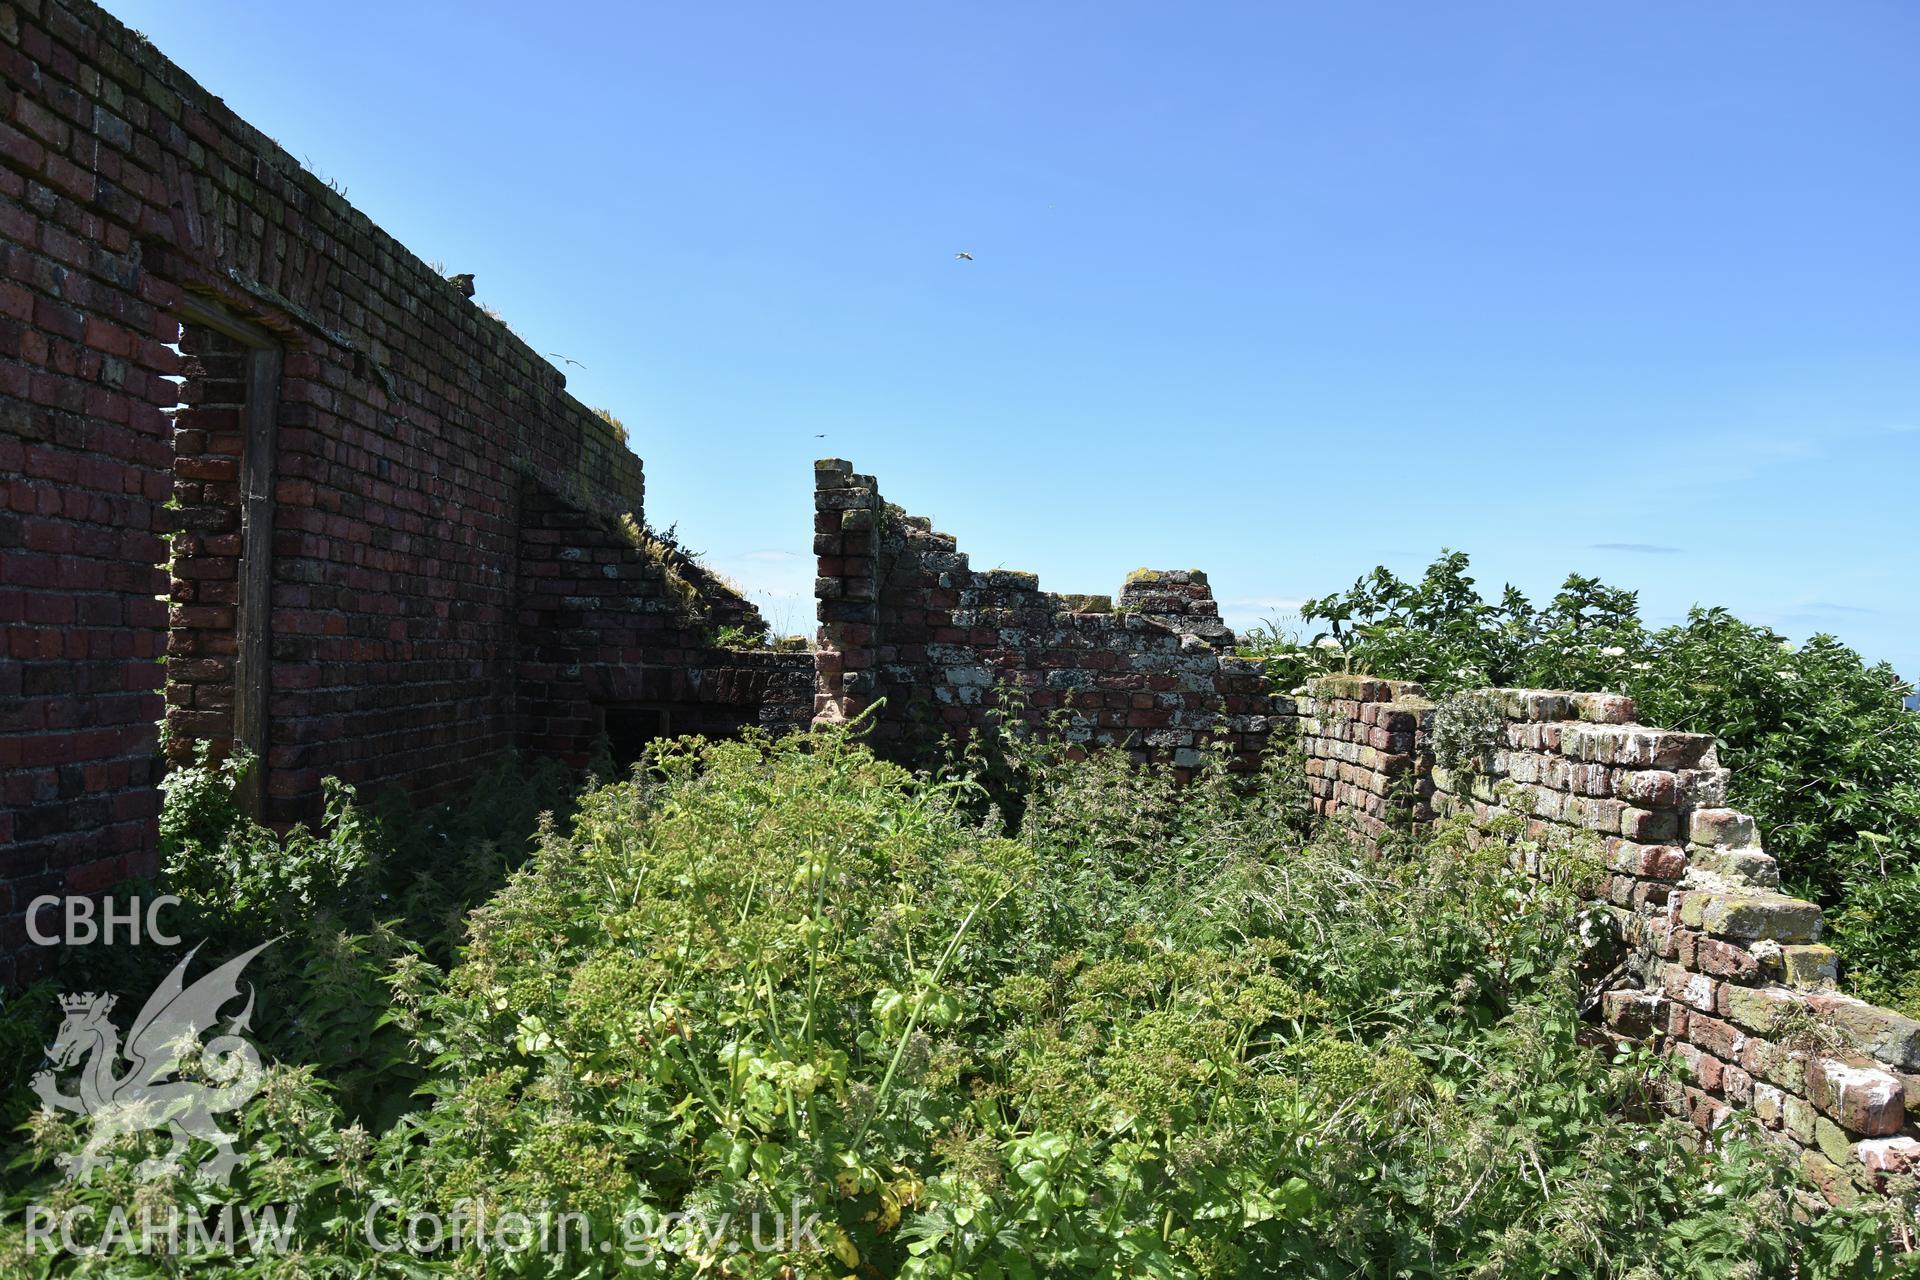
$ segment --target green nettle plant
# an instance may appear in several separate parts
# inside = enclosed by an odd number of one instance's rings
[[[1210,766],[1187,788],[1107,753],[1076,761],[1019,737],[1000,744],[1001,785],[1023,796],[1013,824],[968,773],[913,775],[830,732],[782,740],[658,743],[629,779],[595,787],[534,830],[530,854],[464,916],[452,947],[395,933],[459,910],[458,890],[387,925],[343,914],[325,935],[289,933],[282,981],[260,984],[269,1075],[232,1126],[243,1163],[227,1192],[135,1172],[165,1141],[137,1135],[88,1183],[60,1182],[57,1162],[88,1138],[72,1117],[30,1115],[4,1184],[0,1273],[9,1276],[1043,1277],[1048,1276],[1880,1276],[1901,1266],[1882,1246],[1898,1205],[1821,1209],[1784,1155],[1737,1129],[1708,1149],[1658,1107],[1671,1069],[1649,1052],[1594,1043],[1579,1019],[1590,941],[1584,860],[1528,848],[1518,827],[1476,849],[1454,828],[1374,856],[1298,826],[1298,771],[1282,757],[1246,780]],[[27,1207],[91,1210],[96,1225],[117,1205],[164,1214],[232,1201],[284,1228],[276,1244],[224,1256],[146,1253],[110,1241],[96,1256],[48,1250],[27,1235]],[[195,899],[230,948],[252,937],[222,901],[261,902],[286,873],[225,853],[236,839],[273,841],[222,810],[214,777],[169,790],[174,863],[209,879]],[[443,844],[458,822],[358,812],[324,837],[380,885],[411,855],[444,867],[489,863]],[[0,1016],[0,1043],[46,1043],[28,998]],[[302,1026],[359,1045],[353,1060],[327,1059]]]
[[[1306,642],[1263,631],[1248,651],[1264,658],[1280,687],[1290,688],[1312,674],[1332,668],[1421,681],[1435,697],[1483,686],[1522,686],[1622,692],[1632,695],[1647,723],[1715,734],[1732,777],[1731,802],[1753,813],[1789,887],[1829,908],[1829,925],[1853,991],[1920,1015],[1920,960],[1912,927],[1920,921],[1920,717],[1902,705],[1911,688],[1886,664],[1869,666],[1836,639],[1822,634],[1797,647],[1769,629],[1742,622],[1722,609],[1695,609],[1684,624],[1648,631],[1639,620],[1636,596],[1576,573],[1545,608],[1537,608],[1510,585],[1494,603],[1479,594],[1462,553],[1445,551],[1415,583],[1378,568],[1349,590],[1305,603],[1302,616],[1326,628]]]
[[[316,837],[301,829],[285,839],[246,820],[233,800],[234,790],[255,763],[243,748],[217,764],[210,761],[209,744],[201,742],[190,764],[172,770],[160,783],[164,799],[160,835],[169,886],[181,896],[219,905],[239,918],[306,918],[340,901],[367,872],[369,833],[353,788],[332,778],[324,780],[325,835]]]
[[[1431,731],[1432,752],[1436,764],[1457,774],[1480,772],[1487,768],[1492,752],[1504,746],[1506,722],[1498,698],[1473,690],[1461,690],[1447,696],[1435,706]]]

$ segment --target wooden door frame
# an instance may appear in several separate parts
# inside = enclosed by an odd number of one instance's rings
[[[281,342],[272,332],[238,316],[213,299],[187,295],[172,309],[180,319],[219,333],[241,344],[247,352],[240,480],[241,553],[236,610],[237,659],[234,680],[233,740],[251,754],[255,763],[242,780],[236,797],[244,811],[258,820],[264,813],[268,773],[273,544],[278,411],[283,360]]]

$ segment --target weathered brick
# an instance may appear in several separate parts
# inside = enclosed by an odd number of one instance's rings
[[[1654,843],[1675,840],[1679,834],[1678,815],[1671,810],[1654,810],[1628,806],[1621,811],[1617,829],[1624,838],[1638,842]]]
[[[1887,1065],[1904,1071],[1920,1071],[1920,1022],[1902,1015],[1835,992],[1814,991],[1803,997],[1808,1004],[1845,1037],[1851,1046]]]
[[[443,798],[509,746],[583,760],[602,732],[630,746],[652,733],[852,719],[882,699],[871,741],[911,759],[924,723],[960,735],[987,727],[998,689],[1029,696],[1033,724],[1059,710],[1076,749],[1110,746],[1189,774],[1212,748],[1250,768],[1280,732],[1304,747],[1316,808],[1374,839],[1448,812],[1521,819],[1532,842],[1519,864],[1539,874],[1570,841],[1608,842],[1617,906],[1606,914],[1651,989],[1606,996],[1605,1016],[1622,1034],[1694,1036],[1689,1114],[1707,1128],[1748,1103],[1832,1154],[1832,1137],[1793,1111],[1807,1071],[1797,1055],[1757,1037],[1796,996],[1758,982],[1757,965],[1794,988],[1833,981],[1812,905],[1759,891],[1777,882],[1745,816],[1730,811],[1711,736],[1638,726],[1630,699],[1603,693],[1499,690],[1507,725],[1481,770],[1456,776],[1430,759],[1435,708],[1417,684],[1362,675],[1325,678],[1303,699],[1269,697],[1256,666],[1236,657],[1203,572],[1143,571],[1112,599],[1044,593],[1031,573],[973,570],[950,536],[884,502],[874,480],[840,459],[815,464],[821,654],[720,649],[717,632],[755,629],[758,614],[709,573],[642,534],[644,471],[608,426],[569,400],[559,373],[345,204],[116,23],[79,33],[68,1],[5,7],[8,123],[0,126],[0,230],[9,251],[0,285],[0,394],[25,410],[0,419],[0,467],[19,478],[0,517],[11,657],[24,668],[0,759],[0,787],[27,805],[0,815],[0,841],[54,840],[77,885],[155,870],[150,759],[154,717],[217,742],[231,735],[239,619],[244,556],[272,556],[272,635],[268,817],[309,817],[323,775],[410,783],[423,799]],[[187,283],[218,282],[232,305],[289,338],[281,376],[272,547],[241,545],[245,351],[189,325],[175,354],[170,313]],[[1920,1071],[1920,1023],[1842,1001],[1820,1010],[1853,1043],[1890,1066]],[[1868,1088],[1821,1067],[1820,1095],[1843,1126],[1891,1124],[1885,1072]],[[163,647],[170,657],[164,703],[150,661]],[[184,533],[162,573],[160,533]],[[1702,846],[1690,869],[1681,836]]]
[[[1748,1031],[1764,1035],[1770,1032],[1779,1020],[1799,1004],[1792,993],[1777,987],[1748,987],[1726,983],[1718,989],[1720,1001],[1717,1013]]]
[[[1842,1128],[1824,1115],[1815,1114],[1813,1121],[1813,1144],[1824,1157],[1838,1167],[1844,1168],[1849,1161],[1853,1159],[1852,1140]]]
[[[1764,957],[1763,962],[1769,973],[1784,985],[1797,990],[1833,989],[1838,979],[1838,955],[1832,948],[1823,944],[1796,944],[1779,947]]]
[[[1853,1149],[1855,1157],[1867,1170],[1876,1174],[1913,1176],[1920,1173],[1920,1141],[1910,1136],[1872,1138],[1856,1143]]]
[[[1814,1057],[1807,1068],[1808,1097],[1815,1107],[1853,1133],[1874,1137],[1897,1133],[1904,1123],[1904,1092],[1901,1082],[1889,1072],[1869,1067],[1848,1064],[1828,1057]]]
[[[1644,769],[1640,770],[1617,770],[1613,794],[1630,803],[1653,809],[1669,809],[1676,806],[1680,799],[1679,775],[1669,770]]]
[[[1695,809],[1690,817],[1689,838],[1693,843],[1712,846],[1735,847],[1750,846],[1758,842],[1753,818],[1735,809]]]
[[[1810,1103],[1799,1097],[1788,1094],[1783,1097],[1783,1126],[1792,1137],[1803,1145],[1812,1145],[1815,1140],[1815,1127],[1819,1118]]]
[[[1691,1041],[1707,1052],[1723,1059],[1736,1060],[1745,1038],[1744,1034],[1731,1024],[1722,1020],[1702,1014],[1689,1017],[1688,1030]]]
[[[1821,925],[1821,911],[1814,903],[1760,891],[1735,893],[1729,892],[1691,891],[1681,897],[1680,922],[1722,938],[1744,941],[1810,942],[1817,940]]]
[[[1602,997],[1603,1015],[1607,1025],[1622,1035],[1637,1039],[1649,1038],[1660,1024],[1663,1001],[1657,993],[1638,991],[1615,990],[1605,992]]]

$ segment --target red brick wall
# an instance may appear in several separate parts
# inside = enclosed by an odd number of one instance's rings
[[[1369,840],[1433,820],[1433,763],[1429,734],[1433,707],[1419,699],[1419,687],[1408,682],[1361,677],[1328,677],[1316,683],[1313,698],[1280,697],[1275,702],[1283,715],[1297,716],[1309,794],[1316,814],[1339,820]]]
[[[975,572],[950,536],[884,502],[872,477],[854,473],[849,463],[830,459],[816,464],[816,588],[820,620],[816,721],[851,720],[884,698],[871,732],[880,749],[908,759],[938,746],[943,733],[962,737],[987,724],[996,705],[1014,705],[1034,725],[1058,716],[1069,742],[1123,747],[1137,757],[1191,770],[1217,744],[1244,765],[1256,761],[1267,743],[1271,700],[1258,661],[1231,656],[1232,634],[1220,621],[1204,575],[1196,571],[1138,571],[1122,589],[1120,600],[1042,592],[1033,574],[1001,570]]]
[[[1581,848],[1605,861],[1604,910],[1622,950],[1621,976],[1600,1004],[1606,1024],[1623,1038],[1650,1041],[1679,1061],[1684,1077],[1672,1103],[1708,1132],[1742,1111],[1798,1153],[1805,1170],[1833,1196],[1885,1188],[1889,1175],[1919,1173],[1920,1023],[1839,992],[1835,953],[1821,942],[1820,907],[1780,892],[1778,870],[1750,816],[1725,807],[1728,772],[1719,766],[1713,736],[1640,726],[1632,699],[1612,694],[1532,690],[1485,690],[1480,713],[1494,729],[1475,762],[1436,760],[1435,718],[1448,713],[1407,682],[1338,675],[1316,680],[1294,707],[1317,808],[1328,818],[1351,824],[1364,839],[1454,816],[1476,837],[1518,825],[1538,847],[1528,859],[1563,857]]]
[[[21,942],[21,907],[39,891],[92,890],[155,868],[156,720],[218,739],[230,723],[230,630],[235,432],[228,362],[211,335],[182,334],[179,313],[191,296],[265,331],[284,353],[278,401],[268,647],[266,816],[281,821],[312,816],[324,774],[368,785],[403,781],[425,800],[447,797],[518,734],[520,494],[531,483],[565,508],[600,519],[642,512],[643,468],[609,427],[566,393],[562,374],[133,32],[86,0],[19,0],[0,7],[0,588],[0,982]],[[176,424],[169,415],[184,373],[190,405]],[[170,565],[164,536],[185,533]]]

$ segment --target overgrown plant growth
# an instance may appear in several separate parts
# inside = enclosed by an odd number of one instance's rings
[[[270,1040],[277,1063],[239,1121],[242,1162],[231,1195],[292,1222],[282,1247],[231,1258],[53,1255],[28,1248],[23,1206],[181,1208],[217,1198],[176,1175],[137,1185],[138,1140],[90,1184],[61,1185],[55,1161],[86,1138],[80,1125],[37,1115],[9,1172],[0,1274],[129,1276],[1517,1276],[1865,1276],[1895,1273],[1887,1205],[1818,1211],[1783,1156],[1738,1130],[1707,1151],[1656,1107],[1669,1069],[1645,1051],[1612,1048],[1580,1022],[1582,960],[1593,943],[1578,860],[1549,860],[1542,878],[1513,869],[1524,848],[1470,847],[1455,831],[1378,857],[1298,829],[1297,781],[1284,759],[1244,782],[1212,767],[1185,789],[1105,753],[1080,761],[1009,742],[1002,777],[1025,794],[1013,827],[965,772],[918,777],[878,760],[843,733],[656,745],[631,779],[591,789],[572,818],[542,823],[529,861],[464,921],[453,953],[344,923],[341,943],[366,973],[364,1005],[341,1001],[326,982],[261,987],[261,1006],[292,1025],[324,1016],[365,1049],[354,1063],[301,1057],[302,1040]],[[330,833],[285,841],[305,870],[272,866],[220,808],[223,773],[206,769],[167,796],[175,883],[216,919],[226,903],[352,896],[388,862],[376,821],[341,809]],[[514,1215],[569,1224],[531,1246],[507,1247],[481,1225]],[[407,1231],[409,1220],[460,1221],[467,1237]],[[25,1003],[10,1008],[5,1042],[18,1042]],[[431,911],[400,913],[407,929],[433,927]]]
[[[1920,716],[1903,705],[1913,689],[1885,664],[1869,665],[1834,637],[1818,634],[1801,646],[1719,609],[1695,609],[1684,624],[1649,630],[1639,618],[1636,595],[1576,573],[1543,609],[1509,585],[1494,602],[1480,594],[1463,553],[1447,552],[1411,583],[1379,567],[1348,591],[1305,602],[1302,617],[1325,627],[1306,639],[1266,628],[1251,645],[1283,689],[1329,669],[1419,680],[1436,696],[1492,685],[1623,692],[1633,696],[1646,723],[1718,735],[1722,762],[1731,769],[1731,802],[1754,815],[1790,889],[1824,905],[1854,993],[1920,1014],[1920,807]]]
[[[466,911],[499,890],[524,857],[542,813],[570,814],[579,781],[552,761],[528,767],[509,756],[485,774],[461,803],[416,812],[396,790],[367,805],[349,785],[327,779],[326,821],[318,834],[299,827],[284,836],[247,820],[235,801],[235,788],[252,761],[243,752],[217,763],[200,743],[190,764],[174,768],[162,782],[162,884],[120,886],[115,897],[149,899],[157,892],[177,894],[184,902],[167,920],[180,945],[69,948],[63,951],[60,990],[121,992],[135,1006],[197,944],[203,959],[229,956],[271,940],[246,975],[261,995],[250,1014],[253,1037],[267,1056],[317,1075],[342,1113],[374,1124],[389,1120],[411,1105],[407,1094],[421,1078],[404,1037],[384,1022],[395,984],[449,964],[464,933]],[[0,1016],[0,1044],[46,1045],[60,1016],[55,988],[46,983],[11,998]],[[26,1120],[33,1101],[27,1078],[45,1065],[36,1050],[0,1054],[0,1124],[9,1130]]]

